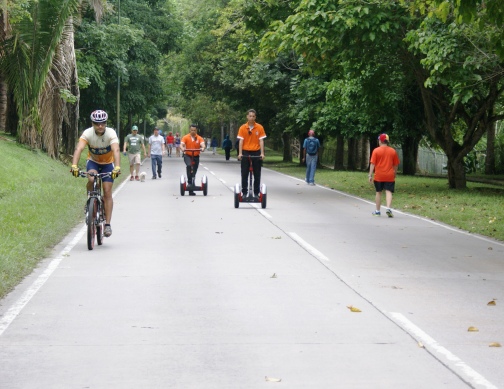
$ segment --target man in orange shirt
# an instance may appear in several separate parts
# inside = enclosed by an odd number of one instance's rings
[[[247,123],[244,124],[239,128],[237,138],[239,140],[238,155],[238,160],[241,160],[242,193],[246,197],[248,190],[249,160],[248,155],[255,157],[250,159],[253,167],[254,185],[254,195],[258,198],[260,191],[260,185],[262,161],[265,157],[264,152],[264,140],[266,136],[263,126],[255,122],[256,118],[256,110],[250,109],[247,113]]]
[[[391,208],[392,198],[395,187],[395,179],[399,163],[400,162],[396,151],[392,147],[388,146],[389,138],[387,134],[380,134],[378,138],[379,146],[373,150],[370,162],[369,180],[370,184],[373,180],[373,171],[374,173],[374,184],[376,191],[375,201],[376,205],[376,210],[371,214],[375,216],[380,216],[381,199],[382,191],[385,190],[386,194],[386,204],[387,208],[386,213],[388,217],[394,217]]]
[[[185,135],[181,140],[180,147],[184,156],[184,161],[186,165],[187,180],[190,185],[193,185],[193,179],[196,175],[198,169],[199,163],[199,156],[201,151],[204,151],[205,147],[205,143],[203,138],[197,134],[197,125],[193,124],[190,127],[190,133]],[[192,191],[189,191],[189,195],[193,196],[196,194]]]

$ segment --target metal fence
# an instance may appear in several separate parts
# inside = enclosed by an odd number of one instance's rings
[[[448,159],[444,153],[437,151],[425,148],[418,148],[417,169],[417,174],[428,174],[443,175],[447,175],[447,170],[446,168]],[[396,149],[401,162],[399,166],[399,170],[402,171],[402,166],[403,154],[401,148]]]

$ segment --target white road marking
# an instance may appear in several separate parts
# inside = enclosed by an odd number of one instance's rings
[[[428,351],[434,354],[439,358],[441,357],[446,360],[449,367],[459,375],[470,382],[472,386],[476,386],[488,389],[497,389],[497,387],[491,383],[480,374],[473,369],[446,348],[442,346],[430,336],[400,313],[389,312],[394,321],[410,334],[422,342]]]
[[[10,308],[6,312],[0,319],[0,337],[3,334],[20,313],[23,309],[54,272],[65,257],[67,257],[70,252],[81,239],[83,235],[87,232],[87,227],[85,224],[77,233],[67,246],[63,249],[57,257],[52,260],[42,274],[39,275],[32,284]],[[128,181],[126,179],[113,193],[113,197],[125,186]]]
[[[287,234],[302,247],[311,254],[318,259],[329,262],[330,261],[328,257],[327,257],[319,251],[305,241],[295,233],[293,232],[288,232]]]
[[[262,209],[258,209],[259,213],[260,213],[264,216],[269,219],[272,219],[272,217],[269,213]]]

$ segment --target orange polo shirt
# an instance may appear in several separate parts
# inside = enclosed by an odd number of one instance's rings
[[[262,125],[255,123],[252,129],[249,128],[249,124],[245,123],[239,128],[237,136],[238,139],[243,139],[243,144],[242,151],[260,151],[260,145],[259,140],[267,137],[264,129]]]
[[[181,143],[185,143],[186,149],[196,149],[200,150],[202,144],[204,144],[204,140],[201,136],[197,135],[195,139],[192,138],[191,134],[187,134],[181,138]],[[198,156],[200,155],[200,151],[186,151],[185,153],[188,155],[194,156]]]

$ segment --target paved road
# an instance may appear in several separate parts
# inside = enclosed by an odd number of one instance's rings
[[[145,183],[127,182],[116,191],[112,238],[90,253],[87,249],[81,224],[34,273],[0,304],[0,388],[249,388],[272,387],[297,388],[504,388],[504,348],[488,347],[493,342],[504,344],[504,244],[466,234],[442,225],[398,212],[394,219],[371,217],[372,204],[335,191],[306,185],[302,181],[263,169],[263,182],[268,183],[268,209],[245,204],[234,210],[231,187],[240,180],[238,163],[205,152],[198,176],[209,176],[209,196],[179,196],[179,177],[185,170],[181,159],[165,158],[163,179],[151,180],[149,160],[143,166],[148,178]],[[467,332],[470,325],[478,328],[480,332]],[[355,306],[362,312],[351,312],[348,306]],[[495,298],[496,306],[486,306]]]

